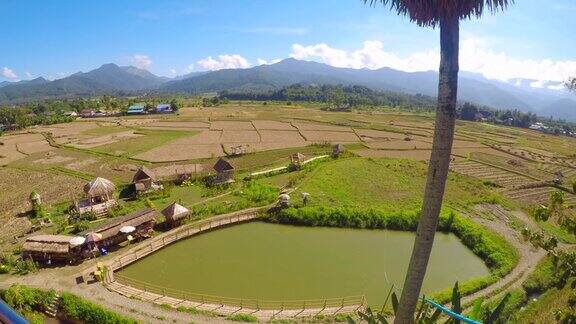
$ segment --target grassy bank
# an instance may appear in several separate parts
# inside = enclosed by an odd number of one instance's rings
[[[442,212],[438,229],[445,232],[451,232],[458,236],[463,243],[485,262],[490,269],[490,275],[485,277],[473,279],[460,284],[460,289],[463,294],[469,294],[486,287],[501,278],[515,267],[519,258],[516,250],[501,237],[469,219],[450,212]],[[292,208],[277,211],[266,216],[266,220],[272,222],[297,225],[381,229],[409,231],[415,231],[418,223],[419,213],[413,212],[402,212],[392,213],[377,209],[337,208],[314,207]],[[441,302],[449,301],[451,294],[451,289],[447,289],[434,294],[433,298]]]

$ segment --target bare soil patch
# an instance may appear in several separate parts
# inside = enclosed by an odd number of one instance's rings
[[[254,119],[253,124],[258,130],[284,130],[286,131],[291,130],[293,131],[297,129],[290,124],[291,123],[275,121],[267,120],[255,120]]]
[[[252,122],[248,121],[213,121],[210,128],[212,130],[255,130],[254,125],[253,127]]]
[[[315,123],[293,122],[292,124],[301,131],[320,131],[343,132],[353,132],[352,128],[344,126],[333,125],[327,124]]]
[[[263,143],[284,143],[298,145],[306,141],[305,140],[298,131],[274,130],[263,130],[259,132]]]
[[[146,127],[151,127],[155,128],[159,127],[163,129],[184,128],[202,129],[206,129],[210,128],[210,124],[206,122],[190,121],[184,121],[180,122],[172,121],[161,121],[157,122],[153,122],[146,124]]]
[[[392,141],[370,142],[366,144],[369,148],[378,149],[386,149],[401,150],[424,149],[431,149],[431,145],[430,143],[418,140],[404,141],[406,140],[390,140]]]
[[[405,134],[390,132],[376,130],[368,129],[355,129],[356,133],[365,141],[370,141],[387,140],[398,139],[403,140],[406,136]]]
[[[152,162],[165,162],[214,157],[226,155],[225,154],[220,144],[196,144],[192,145],[188,144],[180,144],[170,143],[172,144],[165,145],[135,156],[135,158]]]
[[[257,131],[253,131],[235,130],[231,131],[226,129],[222,134],[221,141],[223,143],[256,143],[260,142],[260,137]]]
[[[362,149],[358,150],[354,150],[353,152],[361,156],[366,157],[372,157],[377,158],[381,157],[398,158],[412,159],[414,160],[427,161],[430,157],[431,150],[404,150],[402,151],[386,150]]]
[[[302,130],[301,133],[306,139],[307,141],[314,142],[340,142],[338,143],[347,142],[359,142],[360,140],[356,134],[352,132],[328,131],[306,131]]]

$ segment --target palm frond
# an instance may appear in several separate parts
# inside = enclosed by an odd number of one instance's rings
[[[438,25],[440,21],[447,18],[470,19],[474,17],[480,17],[486,11],[493,13],[504,10],[508,5],[512,4],[515,0],[362,0],[367,4],[374,6],[378,5],[389,6],[391,10],[395,11],[400,15],[408,16],[410,20],[421,26],[430,26],[434,27]]]

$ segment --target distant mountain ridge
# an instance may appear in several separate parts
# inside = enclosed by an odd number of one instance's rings
[[[159,86],[165,80],[145,70],[134,67],[120,67],[114,63],[110,63],[88,72],[79,72],[64,78],[51,81],[35,79],[24,83],[20,82],[8,84],[0,87],[0,101],[15,102],[21,102],[29,100],[35,100],[57,98],[89,96],[105,94],[121,94],[148,89],[153,89]]]
[[[438,73],[434,71],[420,72],[407,72],[386,68],[374,70],[364,69],[339,68],[320,63],[289,58],[274,64],[257,66],[245,69],[225,69],[208,72],[194,72],[171,79],[157,76],[146,70],[131,66],[123,67],[110,63],[88,72],[80,72],[61,79],[50,81],[43,79],[36,82],[28,81],[0,83],[0,102],[20,102],[28,100],[113,94],[119,95],[146,92],[199,94],[226,90],[261,91],[276,90],[293,84],[360,85],[373,89],[431,96],[437,96]],[[563,91],[551,90],[550,87],[558,87],[560,83],[554,82],[538,83],[534,80],[516,79],[509,83],[486,79],[482,75],[463,71],[459,77],[459,101],[469,101],[501,109],[515,109],[534,112],[540,115],[576,119],[576,96]]]

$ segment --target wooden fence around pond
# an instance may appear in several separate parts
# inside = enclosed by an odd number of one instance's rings
[[[322,315],[331,315],[354,312],[366,306],[365,296],[355,296],[336,298],[301,300],[271,301],[213,296],[189,292],[155,285],[120,275],[114,272],[164,247],[177,241],[197,234],[217,228],[248,221],[258,218],[260,213],[272,206],[264,207],[254,208],[215,217],[186,225],[155,237],[125,253],[102,264],[106,269],[103,283],[111,290],[131,298],[137,298],[159,304],[165,304],[175,307],[192,307],[213,312],[221,315],[244,314],[249,314],[262,318],[276,318]]]
[[[193,293],[176,289],[159,286],[148,283],[117,274],[115,277],[115,281],[125,286],[129,286],[135,288],[144,292],[156,294],[162,296],[166,296],[181,300],[191,301],[200,304],[205,304],[227,306],[257,310],[290,310],[313,309],[333,309],[353,307],[355,309],[364,304],[364,296],[361,295],[337,298],[275,301],[244,298],[234,298]]]

